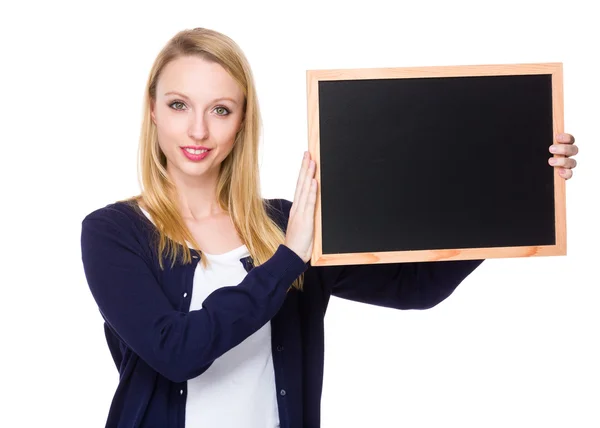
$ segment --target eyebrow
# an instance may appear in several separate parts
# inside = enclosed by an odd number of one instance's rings
[[[164,94],[165,96],[170,95],[175,95],[186,99],[189,100],[189,97],[179,92],[173,91],[169,91]],[[223,101],[225,100],[230,101],[235,104],[239,103],[235,100],[229,97],[221,97],[216,99],[212,100],[212,102]]]

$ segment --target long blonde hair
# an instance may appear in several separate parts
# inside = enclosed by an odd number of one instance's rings
[[[168,255],[172,267],[179,258],[185,265],[193,260],[187,242],[200,253],[200,248],[184,222],[176,202],[176,188],[167,173],[165,156],[159,146],[156,126],[151,118],[152,104],[156,99],[156,86],[162,71],[166,65],[178,57],[195,55],[219,64],[238,82],[245,96],[244,118],[231,153],[221,164],[216,192],[219,205],[231,218],[240,239],[246,245],[253,260],[254,266],[258,266],[268,260],[285,240],[284,233],[269,216],[260,193],[260,181],[258,162],[259,134],[261,124],[259,108],[252,72],[244,53],[232,39],[214,30],[198,28],[178,32],[160,51],[151,69],[146,86],[138,156],[138,178],[140,182],[141,194],[125,200],[132,203],[143,204],[144,209],[150,214],[158,231],[158,255],[160,267],[164,269],[163,256]],[[302,290],[303,274],[292,285]],[[200,257],[202,262],[206,267],[206,258]]]

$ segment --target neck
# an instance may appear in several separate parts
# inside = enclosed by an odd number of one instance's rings
[[[218,171],[211,171],[201,177],[193,178],[176,174],[169,175],[175,184],[177,192],[177,198],[181,214],[184,219],[197,220],[219,214],[223,212],[218,203],[216,193],[218,178]]]

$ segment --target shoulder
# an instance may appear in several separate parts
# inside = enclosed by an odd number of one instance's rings
[[[156,272],[159,265],[157,257],[155,253],[154,236],[147,224],[151,224],[136,204],[129,201],[118,201],[95,209],[87,214],[81,222],[80,244],[82,261],[87,275],[100,275],[102,270],[112,267],[119,269],[121,275],[128,275],[135,270],[149,268]]]
[[[101,207],[97,208],[85,215],[82,221],[82,228],[85,229],[90,227],[99,228],[109,228],[123,232],[129,231],[134,232],[139,231],[144,218],[143,214],[137,205],[135,201],[128,200],[113,202]]]
[[[268,215],[281,226],[284,230],[287,229],[287,225],[292,204],[292,202],[285,199],[265,199],[264,201],[266,206]]]
[[[270,213],[272,213],[285,216],[285,217],[289,217],[289,213],[292,205],[292,202],[285,199],[263,199]]]
[[[153,250],[154,246],[154,233],[150,223],[134,201],[118,201],[93,210],[82,219],[80,242],[84,264],[91,265],[98,259],[112,257],[117,253],[122,259],[134,254],[150,264],[155,262]]]

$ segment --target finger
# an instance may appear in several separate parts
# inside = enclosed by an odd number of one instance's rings
[[[310,228],[311,235],[314,232],[315,218],[315,213],[317,194],[317,189],[318,185],[317,181],[314,177],[311,181],[310,188],[308,193],[307,204],[305,210],[307,224]],[[312,235],[311,238],[311,249],[308,253],[312,252]]]
[[[318,185],[317,180],[313,178],[311,181],[311,185],[309,194],[308,199],[307,210],[307,214],[311,223],[311,229],[314,234],[315,216],[315,212],[317,196],[317,191]],[[311,245],[311,253],[312,251],[312,243]]]
[[[564,157],[566,158],[560,158],[554,157],[549,159],[549,164],[556,167],[560,167],[564,168],[569,169],[575,168],[577,166],[577,162],[575,159]]]
[[[310,208],[311,215],[312,214],[314,214],[314,208],[316,207],[317,189],[318,185],[317,181],[314,177],[311,182],[311,185],[308,200],[308,208]]]
[[[307,206],[308,197],[310,193],[311,188],[311,184],[315,174],[316,165],[315,161],[311,159],[307,170],[301,196],[300,195],[301,205],[303,208],[303,212]]]
[[[314,160],[310,160],[309,163],[308,170],[307,170],[299,199],[298,212],[305,212],[307,204],[308,196],[310,192],[311,183],[314,176],[315,171],[316,167]]]
[[[561,168],[560,170],[559,168],[559,175],[566,180],[571,178],[573,175],[573,171],[570,169],[565,169]]]
[[[578,146],[570,144],[562,143],[561,144],[557,144],[549,146],[549,151],[552,153],[567,156],[575,156],[579,151]]]
[[[573,144],[575,143],[575,139],[573,135],[566,133],[560,133],[556,135],[556,138],[557,142],[565,144]]]
[[[307,167],[308,163],[309,153],[308,152],[304,152],[304,156],[302,160],[301,166],[297,180],[297,181],[294,198],[294,202],[292,206],[292,209],[296,208],[294,206],[297,202],[299,200],[302,184],[304,181],[305,174]]]

